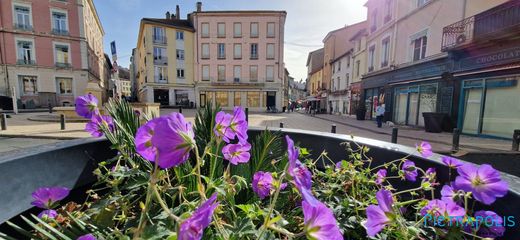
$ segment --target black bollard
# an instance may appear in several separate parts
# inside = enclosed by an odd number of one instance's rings
[[[49,101],[48,105],[49,113],[52,113],[53,112],[52,107]]]
[[[279,127],[282,128],[284,127],[284,123],[282,122],[280,122]]]
[[[519,151],[520,141],[520,129],[516,129],[515,131],[514,129],[513,137],[512,150],[515,151]]]
[[[7,116],[6,114],[2,114],[0,122],[1,122],[1,130],[7,130],[6,125],[6,120]]]
[[[248,108],[245,108],[245,114],[246,122],[248,122]]]
[[[60,115],[60,120],[61,130],[65,130],[65,115],[63,114]]]
[[[398,128],[394,127],[392,130],[392,134],[391,141],[393,143],[397,143],[398,133]]]
[[[182,107],[179,107],[179,113],[182,114]]]
[[[336,133],[336,125],[334,124],[332,124],[331,129],[331,133]]]
[[[455,152],[459,150],[460,134],[461,134],[460,129],[456,128],[454,128],[453,131],[452,148],[452,152]]]

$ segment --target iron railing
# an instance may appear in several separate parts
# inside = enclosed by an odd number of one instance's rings
[[[64,29],[60,29],[54,28],[53,27],[52,32],[55,35],[61,35],[65,36],[69,35],[69,31]]]
[[[15,23],[14,26],[14,28],[18,30],[29,31],[33,31],[33,27],[32,26],[27,24],[23,24]]]
[[[71,64],[70,63],[56,62],[55,65],[57,68],[71,68]]]
[[[167,39],[166,36],[160,35],[153,35],[153,43],[156,44],[165,44],[167,43]]]
[[[35,60],[19,59],[17,61],[18,66],[19,65],[34,65],[36,64]]]

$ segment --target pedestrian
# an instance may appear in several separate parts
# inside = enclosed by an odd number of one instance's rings
[[[384,119],[385,108],[384,104],[379,104],[376,109],[376,115],[377,127],[380,128],[382,127],[383,117]]]

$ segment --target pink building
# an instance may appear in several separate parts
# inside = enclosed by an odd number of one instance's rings
[[[202,11],[202,4],[198,2],[196,11],[190,15],[195,31],[195,81],[197,101],[198,106],[204,106],[207,101],[217,103],[225,109],[235,106],[247,107],[251,110],[263,111],[268,107],[275,107],[281,111],[283,103],[284,54],[284,28],[286,16],[286,11]]]
[[[23,104],[26,108],[51,105],[56,106],[69,105],[73,104],[75,96],[84,94],[87,89],[87,84],[91,82],[102,84],[103,54],[102,42],[103,30],[94,7],[92,0],[55,0],[47,1],[35,0],[31,1],[9,0],[1,0],[0,8],[0,95],[11,96],[13,91]]]

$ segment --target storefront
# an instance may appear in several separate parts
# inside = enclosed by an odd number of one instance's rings
[[[395,87],[394,100],[394,108],[393,115],[394,123],[402,125],[408,125],[424,127],[424,122],[423,113],[428,112],[437,112],[437,103],[438,85],[437,81],[432,83],[424,83]]]
[[[356,109],[358,109],[360,103],[361,91],[361,82],[351,83],[350,87],[349,102],[350,102],[349,107],[349,114],[355,114]]]
[[[376,110],[378,105],[380,104],[384,104],[385,102],[385,97],[384,88],[380,87],[382,88],[375,88],[365,89],[364,92],[364,100],[366,111],[365,119],[375,119],[376,117]]]

